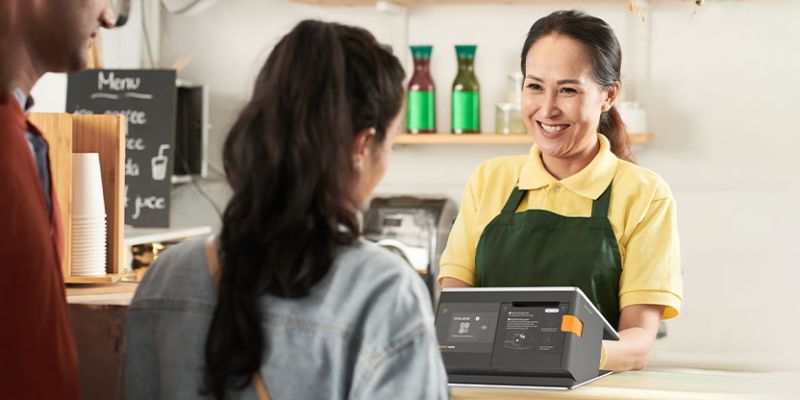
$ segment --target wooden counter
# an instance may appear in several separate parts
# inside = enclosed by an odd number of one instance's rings
[[[582,399],[605,400],[658,399],[668,400],[689,399],[706,400],[727,399],[782,399],[797,398],[784,389],[789,381],[797,381],[798,375],[790,373],[760,373],[670,368],[672,369],[651,369],[643,371],[631,371],[612,375],[573,390],[565,391],[551,391],[512,389],[493,389],[453,388],[452,393],[452,400],[467,400],[490,399],[502,400],[539,399]]]
[[[108,285],[85,285],[71,286],[67,288],[67,298],[73,330],[77,347],[80,371],[81,399],[86,400],[116,399],[121,385],[125,326],[128,308],[138,285],[134,283],[121,282]]]

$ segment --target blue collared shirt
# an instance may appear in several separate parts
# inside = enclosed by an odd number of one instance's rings
[[[31,132],[26,129],[25,136],[37,168],[39,178],[43,191],[45,200],[49,213],[52,212],[52,203],[50,189],[50,180],[48,164],[48,144],[44,138]],[[25,96],[24,92],[17,87],[14,91],[15,97],[26,114],[33,104],[32,98]]]

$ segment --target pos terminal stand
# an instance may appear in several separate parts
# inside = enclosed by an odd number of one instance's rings
[[[598,370],[602,340],[619,340],[618,334],[578,287],[516,287],[494,288],[446,288],[442,290],[436,317],[437,337],[451,386],[532,388],[565,390],[577,387],[612,373]]]

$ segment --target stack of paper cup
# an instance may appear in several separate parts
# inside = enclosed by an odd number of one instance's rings
[[[106,217],[100,168],[99,157],[98,153],[74,153],[73,158],[72,224],[71,229],[71,276],[102,276],[106,274]]]

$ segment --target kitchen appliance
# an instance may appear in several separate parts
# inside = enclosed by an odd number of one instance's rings
[[[364,237],[382,246],[399,255],[413,267],[425,282],[434,303],[438,297],[436,278],[438,274],[439,258],[444,248],[457,213],[457,207],[451,199],[440,197],[427,197],[398,196],[394,197],[378,197],[371,200],[368,210],[364,215]]]
[[[446,288],[442,290],[436,315],[436,331],[449,382],[451,386],[529,388],[565,390],[575,388],[612,373],[598,369],[602,340],[619,340],[618,334],[578,287],[515,287],[493,288]]]

